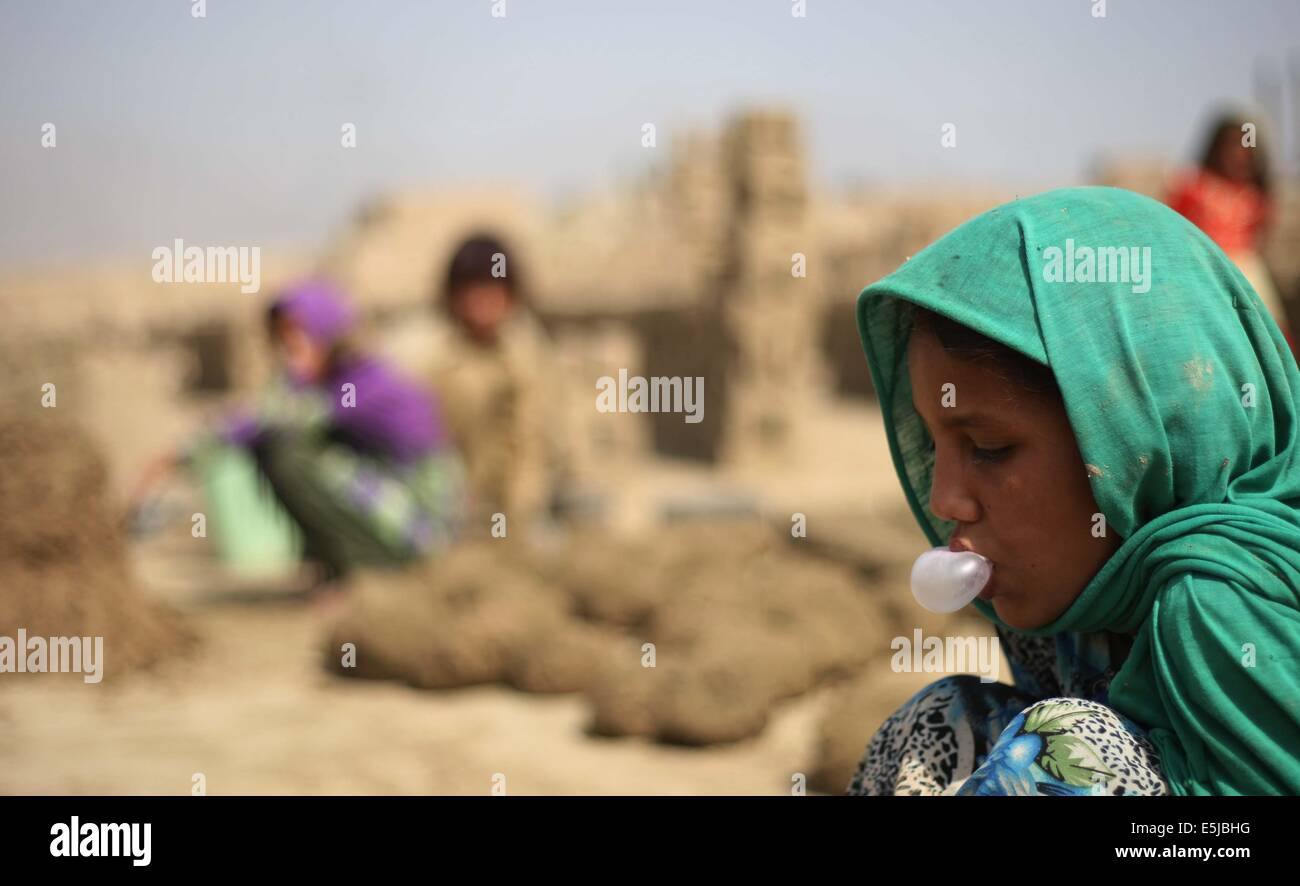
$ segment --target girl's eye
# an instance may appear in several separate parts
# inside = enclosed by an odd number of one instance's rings
[[[1013,446],[1005,446],[997,448],[989,449],[973,446],[971,451],[973,460],[982,463],[996,462],[1004,459],[1013,451]]]

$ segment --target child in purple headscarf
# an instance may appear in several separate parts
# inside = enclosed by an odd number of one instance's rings
[[[341,294],[328,283],[310,280],[286,288],[268,310],[268,327],[285,378],[266,392],[255,410],[235,413],[215,432],[216,441],[243,447],[253,456],[272,493],[302,531],[306,556],[323,564],[330,575],[342,575],[359,566],[400,564],[429,550],[452,535],[460,508],[460,473],[433,395],[395,373],[386,363],[352,349],[347,338],[355,323],[355,315]]]

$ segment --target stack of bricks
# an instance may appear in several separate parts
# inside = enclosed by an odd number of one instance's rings
[[[739,462],[787,455],[799,443],[799,428],[828,382],[818,347],[820,313],[816,299],[817,283],[808,264],[811,245],[804,153],[794,116],[779,112],[752,112],[734,119],[723,139],[724,168],[730,173],[731,216],[727,256],[715,285],[710,287],[728,350],[723,430],[719,455],[724,461]]]
[[[694,278],[703,281],[716,280],[723,272],[723,265],[728,257],[729,238],[728,223],[731,210],[731,184],[726,174],[724,161],[718,136],[697,131],[684,134],[674,145],[667,183],[669,201],[673,214],[682,231],[681,236]]]

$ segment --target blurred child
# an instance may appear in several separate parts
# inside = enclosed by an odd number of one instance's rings
[[[527,308],[522,276],[516,258],[493,236],[481,234],[467,238],[456,250],[438,287],[439,308],[452,320],[452,340],[434,372],[434,383],[444,405],[450,432],[464,460],[471,500],[470,526],[486,532],[494,525],[493,514],[503,514],[509,530],[531,528],[546,519],[552,491],[553,425],[558,409],[546,394],[550,375],[548,341]]]
[[[1267,155],[1261,143],[1250,144],[1243,129],[1249,122],[1239,116],[1223,115],[1210,127],[1198,167],[1185,173],[1174,182],[1167,200],[1171,207],[1194,223],[1231,257],[1268,308],[1294,349],[1295,343],[1290,330],[1287,316],[1260,251],[1272,215],[1271,182]]]
[[[239,411],[181,456],[166,456],[146,478],[141,491],[149,489],[168,468],[193,461],[207,446],[238,446],[252,455],[270,490],[302,532],[305,556],[324,565],[329,576],[343,575],[359,566],[394,566],[425,553],[450,536],[459,517],[459,464],[446,436],[434,398],[376,358],[357,351],[347,340],[356,318],[341,294],[325,282],[308,281],[287,288],[268,309],[268,328],[283,375],[253,411]]]

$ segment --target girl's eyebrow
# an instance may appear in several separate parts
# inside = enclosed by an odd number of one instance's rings
[[[941,409],[939,415],[940,423],[947,427],[955,429],[963,429],[973,427],[985,427],[1003,423],[998,415],[978,410],[965,411],[952,416],[953,409]],[[921,417],[923,423],[928,424],[917,409],[917,415]]]
[[[998,423],[1000,420],[998,416],[980,411],[974,411],[954,416],[947,424],[956,428],[963,428],[973,426],[980,426]]]

